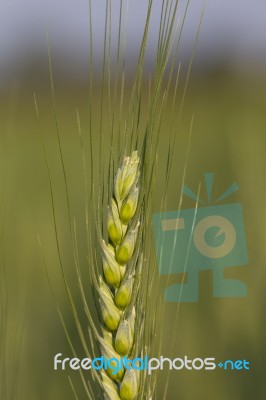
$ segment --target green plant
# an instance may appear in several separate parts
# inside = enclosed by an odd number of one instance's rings
[[[102,252],[103,270],[105,282],[101,276],[93,281],[98,292],[102,322],[103,336],[99,335],[95,330],[100,347],[101,353],[108,359],[115,357],[119,359],[124,356],[133,357],[139,357],[143,351],[141,347],[143,331],[143,306],[139,297],[139,289],[141,281],[141,273],[143,261],[143,256],[140,252],[142,237],[141,227],[142,209],[140,202],[140,183],[139,158],[136,151],[129,157],[125,157],[115,177],[113,188],[113,192],[108,209],[107,225],[108,235],[108,245],[103,239],[101,244]],[[135,399],[139,392],[139,373],[134,370],[125,372],[121,370],[115,374],[111,369],[106,372],[102,372],[102,386],[107,399],[119,398],[124,399]]]
[[[86,195],[86,221],[90,282],[85,281],[79,259],[76,226],[72,220],[69,187],[56,115],[56,105],[50,52],[49,48],[51,83],[59,149],[66,193],[69,227],[80,294],[89,326],[89,336],[84,329],[65,272],[60,246],[52,180],[45,147],[45,153],[49,175],[57,247],[62,275],[68,298],[84,353],[88,358],[94,358],[102,354],[109,358],[116,355],[143,356],[152,352],[158,354],[160,346],[160,332],[153,339],[155,327],[159,323],[160,311],[156,297],[155,262],[151,245],[151,216],[153,208],[153,194],[157,153],[166,108],[171,108],[171,119],[170,130],[164,138],[167,148],[164,164],[165,181],[162,190],[162,207],[164,207],[177,134],[179,127],[194,51],[188,69],[184,86],[178,99],[180,67],[177,63],[179,46],[189,3],[180,24],[177,16],[178,0],[162,0],[154,73],[147,78],[146,53],[154,1],[147,1],[147,13],[135,71],[128,81],[132,86],[126,90],[126,31],[122,21],[126,16],[124,2],[120,0],[115,58],[112,54],[112,1],[106,0],[103,60],[99,94],[94,86],[93,39],[93,25],[92,2],[89,2],[90,18],[89,141],[89,165],[87,159],[79,112],[77,118],[84,169],[84,183]],[[135,371],[114,375],[109,371],[98,374],[93,370],[89,380],[81,370],[80,375],[87,398],[104,397],[110,400],[119,399],[149,399],[154,396],[156,384],[155,374],[151,378],[144,373],[137,376]],[[60,310],[60,317],[73,353],[76,357],[75,346]],[[100,319],[95,319],[94,307],[99,311]],[[94,306],[88,298],[94,292]],[[78,397],[71,380],[74,396]],[[96,243],[101,247],[95,252]]]

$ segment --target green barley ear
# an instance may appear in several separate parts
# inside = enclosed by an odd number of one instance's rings
[[[125,157],[122,163],[119,167],[113,183],[114,191],[109,203],[107,221],[108,244],[101,240],[102,263],[104,278],[99,275],[99,285],[98,289],[101,315],[104,325],[102,329],[102,337],[98,338],[101,355],[107,359],[114,358],[120,360],[125,356],[129,357],[135,348],[137,336],[135,323],[139,305],[138,294],[139,286],[138,282],[141,271],[142,257],[138,255],[137,244],[141,234],[140,225],[142,220],[139,191],[140,183],[140,160],[135,150],[129,157]],[[134,399],[138,390],[137,379],[136,375],[128,374],[124,377],[124,369],[115,372],[115,359],[102,378],[102,386],[105,398],[112,400],[127,398]],[[132,259],[135,253],[136,257]]]
[[[106,7],[104,41],[99,117],[94,111],[94,104],[98,103],[97,95],[94,89],[98,90],[98,70],[94,86],[94,45],[91,0],[89,0],[90,34],[89,144],[91,173],[90,178],[90,194],[88,190],[89,180],[86,171],[86,158],[84,150],[87,147],[82,144],[86,205],[86,225],[89,247],[89,261],[93,260],[95,267],[89,270],[91,288],[98,285],[97,292],[102,318],[95,325],[90,309],[85,288],[80,270],[76,230],[71,217],[68,185],[58,130],[57,134],[65,184],[69,223],[80,292],[85,311],[89,321],[89,330],[90,344],[80,322],[65,275],[60,249],[51,176],[48,166],[57,247],[60,265],[72,313],[85,354],[96,356],[97,351],[93,339],[97,340],[99,353],[107,359],[114,358],[120,360],[123,353],[137,358],[149,353],[156,327],[154,315],[150,308],[151,287],[156,277],[152,269],[154,262],[149,241],[145,235],[150,229],[150,218],[153,207],[152,195],[156,167],[157,151],[160,145],[159,137],[162,132],[162,123],[166,116],[169,98],[173,88],[173,102],[169,134],[166,139],[167,150],[164,193],[168,187],[177,134],[180,124],[185,95],[187,88],[192,59],[189,66],[183,92],[180,97],[180,107],[176,108],[179,97],[179,69],[176,77],[176,65],[180,39],[189,2],[188,0],[184,18],[179,29],[177,18],[179,0],[162,0],[161,13],[156,46],[157,50],[153,72],[149,79],[147,97],[145,88],[147,52],[146,51],[155,1],[151,0],[147,1],[147,10],[132,87],[129,94],[126,79],[128,74],[127,67],[126,28],[123,23],[124,7],[125,1],[120,0],[120,11],[118,27],[117,50],[114,58],[112,53],[113,45],[113,32],[112,1],[108,0],[104,2]],[[80,373],[88,399],[103,397],[107,400],[149,400],[154,397],[155,387],[155,379],[151,379],[145,371],[128,370],[125,374],[123,369],[116,372],[110,367],[105,374],[93,373],[93,380]],[[94,232],[89,230],[96,215],[97,237],[102,235],[99,247],[101,251],[101,265],[94,249]],[[123,145],[125,149],[141,148],[141,159],[135,150],[122,160],[115,173],[116,154],[120,153]],[[52,77],[50,53],[49,51],[50,71],[54,107],[55,106],[54,87]],[[96,185],[103,183],[97,201],[94,197]],[[93,393],[94,383],[102,388],[102,396]],[[99,162],[99,173],[95,172],[94,163],[98,156]],[[73,347],[63,320],[63,325],[72,349]],[[109,164],[106,159],[106,154],[111,148]],[[145,269],[141,266],[143,257],[145,253]],[[103,221],[100,217],[107,212],[107,218]],[[105,188],[107,172],[110,180]],[[107,211],[104,203],[110,198]],[[82,139],[80,124],[78,117],[79,134]],[[116,59],[116,64],[113,70],[112,59]],[[127,105],[127,93],[130,99]],[[97,155],[93,156],[97,147]],[[102,273],[103,278],[98,279]]]

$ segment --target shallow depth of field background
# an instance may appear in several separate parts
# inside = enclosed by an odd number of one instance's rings
[[[71,355],[50,291],[36,234],[40,236],[54,288],[72,336],[76,336],[74,325],[70,315],[60,274],[53,227],[48,177],[41,141],[40,131],[45,139],[52,176],[63,259],[75,291],[75,275],[67,225],[66,203],[56,135],[49,79],[48,59],[45,38],[46,22],[52,48],[57,102],[57,116],[71,194],[71,212],[76,219],[81,263],[84,269],[88,268],[84,220],[84,190],[81,154],[76,119],[76,109],[79,109],[85,144],[88,145],[88,19],[86,1],[64,3],[59,0],[54,2],[40,1],[37,5],[31,1],[23,2],[22,9],[18,1],[3,2],[1,18],[0,107],[1,269],[1,298],[7,305],[8,314],[4,324],[7,330],[5,348],[7,392],[6,399],[33,400],[73,399],[66,372],[53,372],[53,357],[58,351],[67,356]],[[177,304],[166,304],[163,328],[163,356],[215,357],[219,359],[248,359],[251,363],[251,371],[173,372],[170,376],[169,399],[263,400],[265,391],[264,367],[265,347],[265,217],[266,86],[265,6],[261,0],[253,4],[249,1],[221,2],[215,0],[207,5],[198,47],[187,94],[181,127],[177,141],[168,199],[168,210],[177,210],[178,206],[191,116],[195,116],[186,180],[186,184],[196,191],[205,171],[216,173],[214,192],[216,199],[234,181],[238,183],[240,191],[224,202],[242,202],[248,244],[249,264],[243,267],[237,266],[225,272],[226,276],[243,280],[247,284],[249,293],[246,299],[213,299],[212,294],[212,273],[207,271],[200,274],[200,302],[193,304],[182,304],[176,332],[172,331],[172,321],[177,309]],[[184,72],[191,51],[202,4],[197,6],[192,0],[180,52]],[[136,21],[142,26],[145,14],[143,2],[139,1],[130,7],[132,12],[129,19],[128,56],[133,65],[139,39]],[[103,17],[104,11],[98,4],[95,13],[95,59],[100,61]],[[160,173],[160,164],[164,159],[163,139],[159,151],[158,186],[156,202],[160,203],[160,187],[163,177]],[[164,372],[158,375],[158,399],[163,390],[166,377]],[[39,104],[40,120],[36,118],[33,97],[35,92]],[[148,52],[151,66],[153,61],[152,39]],[[183,208],[193,207],[191,200],[184,198]],[[168,130],[166,110],[162,133]],[[156,9],[151,34],[156,34]],[[176,338],[174,348],[168,347],[174,334]],[[95,92],[95,105],[99,100],[99,92]],[[11,393],[14,384],[18,393]]]

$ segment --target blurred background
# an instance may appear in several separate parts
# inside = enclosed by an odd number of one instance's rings
[[[90,29],[88,0],[2,0],[0,8],[0,115],[1,263],[0,278],[1,297],[1,399],[37,400],[73,399],[66,373],[53,371],[53,356],[59,352],[69,356],[70,352],[56,309],[43,265],[44,254],[53,286],[70,331],[75,339],[76,332],[70,315],[59,267],[54,234],[48,176],[40,133],[44,137],[53,183],[62,254],[75,294],[76,287],[72,253],[67,232],[67,211],[49,76],[49,64],[46,35],[47,31],[51,47],[57,109],[56,116],[61,137],[70,191],[71,215],[76,218],[81,263],[85,269],[88,262],[84,212],[85,191],[82,174],[82,161],[75,110],[79,110],[85,145],[88,141],[88,108]],[[163,356],[215,357],[219,359],[248,359],[251,363],[251,371],[216,371],[212,373],[184,371],[170,374],[168,399],[263,400],[265,395],[264,365],[265,355],[265,251],[265,207],[266,95],[266,3],[262,0],[207,1],[184,107],[182,122],[175,149],[167,206],[169,210],[178,210],[191,118],[195,116],[185,183],[196,191],[205,171],[216,173],[215,190],[216,199],[235,181],[241,189],[226,202],[240,202],[243,206],[250,264],[227,269],[226,276],[243,280],[248,286],[248,297],[243,299],[214,299],[212,295],[212,275],[210,270],[200,273],[200,302],[181,305],[177,328],[173,333],[172,320],[177,311],[177,303],[166,304],[162,328],[164,333]],[[136,61],[147,11],[147,0],[129,0],[126,57],[129,81]],[[182,75],[183,82],[193,47],[204,2],[191,0],[180,45],[179,59],[182,63]],[[94,65],[95,72],[101,68],[104,37],[105,1],[93,1],[92,21]],[[148,70],[152,71],[155,59],[161,3],[155,0],[148,44]],[[158,187],[156,201],[158,211],[161,198],[160,187],[165,177],[160,172],[160,160],[164,159],[163,139],[159,150]],[[113,0],[113,33],[117,32],[119,1]],[[162,395],[167,376],[163,373],[158,375],[158,399]],[[190,199],[184,199],[182,208],[194,207]],[[186,3],[180,0],[179,15],[184,15]],[[36,117],[34,94],[37,99],[40,117]],[[169,348],[169,339],[175,336],[175,344]],[[95,91],[95,104],[99,104],[99,94]],[[167,131],[168,127],[165,121],[161,131]],[[101,76],[94,73],[95,84]],[[162,278],[162,290],[166,283]]]

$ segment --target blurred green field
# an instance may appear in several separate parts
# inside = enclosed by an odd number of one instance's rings
[[[227,201],[240,202],[243,206],[248,244],[249,266],[232,268],[225,274],[245,281],[248,287],[248,297],[243,299],[213,299],[212,294],[211,271],[202,272],[200,279],[200,302],[193,304],[182,304],[176,332],[172,331],[172,321],[177,309],[177,304],[166,304],[164,318],[162,355],[175,358],[179,356],[229,358],[251,360],[251,371],[179,372],[170,373],[170,385],[167,399],[196,400],[264,400],[266,388],[264,374],[266,317],[265,312],[265,246],[266,190],[264,174],[266,170],[265,152],[266,148],[266,77],[214,70],[193,75],[190,82],[181,125],[174,152],[174,160],[168,195],[167,210],[178,210],[191,118],[195,116],[185,183],[196,190],[205,172],[214,172],[216,176],[214,192],[216,197],[235,181],[241,189]],[[5,344],[7,387],[6,399],[37,400],[73,399],[66,373],[53,371],[53,358],[56,353],[71,354],[51,294],[43,265],[42,253],[36,235],[40,236],[52,282],[72,336],[78,340],[68,306],[60,274],[54,234],[48,176],[40,136],[41,130],[45,139],[54,188],[56,209],[62,255],[74,292],[77,288],[69,235],[67,229],[67,209],[51,98],[48,85],[33,87],[22,83],[0,94],[1,170],[1,258],[5,273],[1,271],[1,282],[5,289],[1,299],[7,298],[7,338]],[[57,101],[57,115],[71,196],[71,212],[76,221],[81,264],[85,271],[88,267],[84,206],[85,196],[81,154],[76,119],[76,108],[80,111],[86,154],[89,158],[88,141],[88,88],[65,83],[64,87],[56,87]],[[158,155],[158,165],[155,186],[155,207],[159,210],[161,195],[160,189],[164,180],[163,167],[165,160],[166,145],[163,134],[169,129],[166,109]],[[158,375],[158,400],[162,396],[166,376],[164,371]],[[34,91],[38,100],[41,121],[36,118],[33,97]],[[17,394],[12,395],[12,386],[18,370]],[[194,207],[192,201],[184,198],[182,208]],[[173,348],[168,347],[174,334],[176,340]],[[73,372],[75,383],[80,382]],[[161,278],[161,288],[166,284]]]

